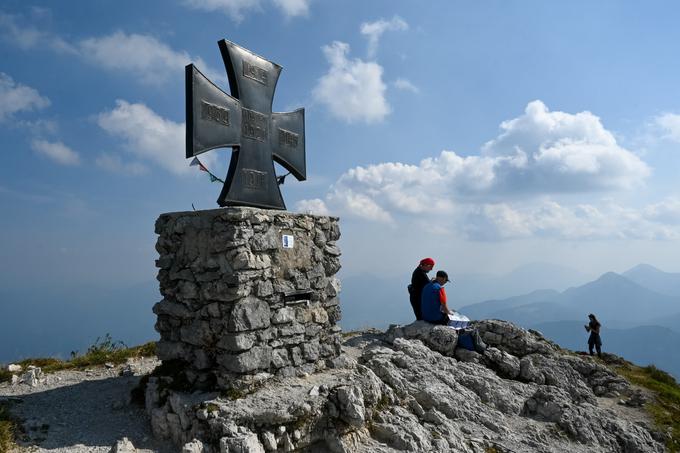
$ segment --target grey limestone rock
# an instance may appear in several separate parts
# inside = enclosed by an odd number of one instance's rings
[[[415,321],[414,323],[404,326],[391,326],[386,333],[386,339],[388,342],[393,341],[397,338],[415,339],[419,339],[434,350],[448,356],[454,356],[457,343],[457,334],[455,329],[445,326],[436,325],[423,321]]]
[[[224,354],[218,357],[218,361],[226,370],[238,373],[250,373],[255,371],[267,369],[271,362],[271,348],[264,346],[256,346],[247,351],[239,354]]]
[[[275,381],[263,379],[248,392],[227,398],[211,394],[161,398],[147,395],[154,432],[186,443],[202,432],[200,439],[216,451],[242,451],[425,452],[433,451],[483,453],[490,451],[591,453],[629,452],[652,453],[662,452],[661,436],[638,423],[619,417],[609,409],[599,407],[594,388],[609,385],[629,385],[612,372],[586,357],[577,357],[561,353],[535,333],[517,330],[511,325],[501,326],[498,321],[494,330],[511,332],[514,344],[532,346],[519,348],[520,353],[531,351],[520,358],[507,349],[499,349],[505,344],[502,340],[483,354],[455,352],[455,358],[442,354],[419,338],[406,335],[425,331],[423,326],[393,326],[385,334],[365,333],[347,340],[343,346],[345,354],[331,360],[339,365],[302,376],[294,371],[304,368],[281,367],[293,372],[278,374]],[[292,348],[290,360],[303,363],[304,346]],[[157,393],[156,380],[150,380],[149,387]]]
[[[240,434],[233,437],[223,437],[220,441],[220,453],[265,453],[265,449],[260,442],[256,434],[251,432],[249,433]]]
[[[363,393],[360,387],[356,386],[343,386],[338,388],[337,389],[337,396],[340,413],[340,418],[349,424],[356,427],[361,427],[365,421],[365,413]]]
[[[248,297],[238,303],[234,306],[229,324],[229,330],[237,332],[265,328],[269,326],[271,317],[269,305],[263,300],[253,297]]]
[[[186,364],[185,374],[192,385],[216,386],[225,390],[250,386],[251,377],[259,373],[267,375],[295,375],[319,368],[321,359],[332,359],[340,354],[339,301],[340,282],[334,275],[340,267],[340,250],[335,242],[339,236],[338,219],[334,218],[242,207],[230,207],[222,209],[162,214],[156,222],[158,261],[158,279],[163,299],[153,307],[158,319],[155,326],[161,336],[156,353],[162,361],[179,360]],[[283,247],[282,234],[292,235],[295,239],[293,249]]]
[[[126,436],[117,442],[111,447],[110,453],[136,453],[137,450],[132,443]]]
[[[205,453],[206,451],[204,443],[197,439],[193,439],[192,441],[186,443],[182,447],[181,453]]]

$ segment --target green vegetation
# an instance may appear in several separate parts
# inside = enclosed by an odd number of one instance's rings
[[[656,399],[644,406],[652,416],[658,428],[668,434],[666,445],[669,452],[676,453],[680,452],[680,386],[672,376],[652,365],[645,367],[640,367],[627,363],[615,368],[618,372],[635,384],[653,391],[656,395]]]
[[[9,403],[3,400],[0,404],[0,453],[7,453],[14,444],[16,429],[16,425],[9,412]]]
[[[77,352],[71,352],[71,360],[63,360],[55,358],[34,358],[28,359],[18,362],[24,370],[29,366],[34,366],[39,367],[46,373],[69,369],[80,369],[100,365],[107,363],[118,364],[124,363],[129,358],[155,356],[155,342],[150,342],[139,346],[128,348],[121,342],[114,342],[108,333],[103,338],[98,337],[93,345],[88,348],[85,354],[81,355]],[[9,381],[12,374],[6,371],[0,371],[0,382]]]

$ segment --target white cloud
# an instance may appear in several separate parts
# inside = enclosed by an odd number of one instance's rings
[[[242,21],[248,12],[259,12],[263,10],[262,0],[184,0],[184,4],[191,8],[211,12],[216,11],[221,12],[227,15],[236,22]],[[273,4],[280,9],[283,14],[287,17],[306,16],[309,12],[309,7],[311,0],[272,0]]]
[[[77,153],[67,146],[60,142],[49,142],[45,140],[32,140],[31,145],[32,149],[62,165],[74,166],[80,164],[80,157]]]
[[[498,168],[497,175],[505,190],[582,191],[605,189],[630,188],[650,174],[650,168],[634,154],[618,145],[613,134],[605,129],[598,117],[587,111],[574,114],[557,111],[552,112],[540,101],[533,101],[528,104],[523,115],[501,124],[502,133],[495,139],[486,143],[482,149],[482,155],[489,158],[514,158],[516,164],[523,160],[522,165],[507,165]]]
[[[564,206],[552,200],[543,200],[535,204],[500,203],[479,205],[469,208],[464,216],[459,219],[459,228],[471,238],[478,240],[502,240],[535,237],[548,237],[571,240],[619,239],[624,240],[672,240],[680,238],[680,234],[674,226],[649,217],[650,206],[640,209],[627,208],[611,202],[599,204],[580,204],[573,206]]]
[[[451,215],[459,205],[495,202],[504,199],[529,199],[546,194],[576,193],[626,189],[639,185],[650,172],[646,164],[631,152],[619,146],[611,133],[605,129],[597,117],[588,112],[573,114],[550,112],[539,100],[528,104],[525,114],[501,124],[502,132],[497,138],[486,143],[480,155],[462,156],[452,151],[443,151],[437,156],[424,159],[417,165],[391,162],[353,168],[344,173],[329,190],[326,200],[331,210],[336,210],[379,221],[390,221],[394,214],[419,215],[428,212]],[[357,199],[363,207],[371,205],[369,209],[357,208]],[[494,211],[495,215],[505,218],[502,211]]]
[[[332,192],[329,197],[329,201],[333,204],[341,206],[344,211],[356,216],[362,217],[374,221],[386,223],[394,221],[392,216],[369,196],[361,193],[357,193],[351,190],[344,190],[340,192]]]
[[[260,0],[185,0],[184,4],[191,8],[210,12],[215,11],[220,11],[230,16],[235,21],[240,21],[244,19],[244,13],[250,11],[254,10],[256,11],[261,9],[261,4]]]
[[[68,53],[72,54],[77,53],[77,49],[62,38],[54,34],[26,24],[24,20],[19,16],[7,14],[0,12],[0,35],[3,39],[12,43],[22,49],[26,50],[34,48],[39,46],[48,48],[59,53]],[[38,12],[38,16],[43,15],[39,9],[34,11]]]
[[[107,70],[124,71],[132,78],[148,84],[159,84],[171,77],[182,77],[184,67],[193,61],[209,78],[222,79],[223,75],[209,68],[201,58],[192,56],[185,51],[175,50],[152,35],[138,34],[128,34],[120,31],[104,36],[87,38],[77,42],[69,42],[56,34],[41,30],[33,26],[24,24],[19,17],[0,13],[0,34],[4,39],[25,50],[41,47],[60,53],[66,53],[77,56]],[[38,10],[37,15],[45,15]]]
[[[273,0],[274,2],[282,11],[287,17],[306,16],[309,12],[309,5],[311,0]]]
[[[96,160],[95,162],[97,166],[111,172],[127,175],[141,175],[147,173],[148,169],[142,164],[138,162],[123,162],[122,158],[119,155],[107,153],[102,153]]]
[[[647,206],[644,211],[645,217],[651,220],[660,222],[672,225],[676,225],[680,224],[680,199],[672,197],[670,197],[658,202]]]
[[[666,113],[655,118],[654,122],[666,133],[665,138],[667,138],[680,143],[680,115],[670,113]]]
[[[390,112],[390,107],[385,97],[386,86],[382,80],[383,68],[375,62],[365,62],[359,59],[350,60],[347,56],[350,49],[348,44],[336,41],[322,49],[330,65],[328,72],[319,79],[313,91],[313,96],[315,100],[325,105],[333,115],[348,122],[361,121],[368,123],[383,120]]]
[[[324,201],[320,199],[316,198],[315,199],[303,200],[298,201],[295,205],[295,211],[305,213],[311,213],[317,215],[322,215],[326,216],[329,215],[329,211]]]
[[[391,20],[380,19],[374,22],[362,23],[360,29],[361,33],[367,37],[368,41],[368,57],[374,57],[377,52],[378,44],[382,34],[388,31],[403,31],[408,29],[408,24],[401,18],[395,15]]]
[[[420,92],[419,88],[413,84],[413,83],[406,79],[402,78],[398,78],[393,82],[394,87],[400,90],[405,91],[409,91],[416,94]]]
[[[82,57],[105,69],[125,71],[134,79],[139,79],[148,84],[156,84],[164,81],[171,75],[183,74],[183,68],[192,61],[208,76],[212,72],[200,58],[190,56],[187,52],[174,50],[151,35],[127,34],[121,31],[117,31],[112,34],[101,37],[85,39],[78,44]]]
[[[38,91],[33,88],[17,83],[7,74],[0,72],[0,121],[11,118],[13,114],[23,111],[29,111],[41,109],[50,105],[49,99],[40,95]]]
[[[185,124],[173,122],[158,115],[144,104],[140,103],[131,104],[124,100],[116,100],[116,107],[112,110],[98,114],[97,124],[111,134],[123,140],[128,151],[145,160],[153,162],[169,171],[178,174],[189,173],[189,168],[185,156]]]

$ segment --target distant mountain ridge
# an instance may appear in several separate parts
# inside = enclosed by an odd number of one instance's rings
[[[594,313],[603,323],[602,336],[605,350],[619,354],[641,364],[654,364],[671,372],[676,376],[680,376],[680,296],[674,294],[676,282],[680,282],[680,274],[665,273],[649,265],[639,265],[621,274],[607,272],[595,280],[560,292],[552,290],[538,290],[523,295],[486,301],[461,307],[459,311],[473,319],[500,319],[514,322],[524,327],[539,330],[547,337],[566,347],[577,350],[587,350],[587,334],[583,328],[589,313]]]
[[[524,326],[544,322],[586,319],[586,315],[592,312],[611,326],[628,327],[653,323],[660,318],[670,317],[680,314],[680,297],[675,297],[660,293],[641,285],[622,275],[609,271],[593,281],[577,287],[570,288],[560,293],[556,291],[536,291],[523,295],[500,300],[487,301],[462,307],[460,311],[478,319],[491,318],[504,319],[519,323]]]
[[[640,264],[625,272],[621,275],[640,285],[655,291],[659,293],[671,296],[680,297],[680,273],[670,273],[662,271],[648,264]]]

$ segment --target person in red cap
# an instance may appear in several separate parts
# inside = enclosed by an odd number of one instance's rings
[[[427,274],[434,267],[435,263],[433,259],[428,257],[421,260],[417,268],[413,271],[412,276],[411,283],[408,287],[409,291],[410,301],[417,321],[422,319],[421,305],[422,289],[431,281]]]

